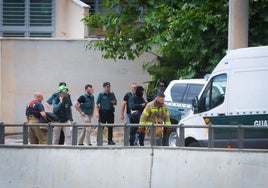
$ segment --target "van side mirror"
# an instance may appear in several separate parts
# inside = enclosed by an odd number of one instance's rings
[[[197,95],[195,98],[194,96],[194,99],[192,101],[192,107],[194,114],[199,112],[198,105],[199,107],[199,103]]]

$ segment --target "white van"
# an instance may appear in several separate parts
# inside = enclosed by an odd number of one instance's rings
[[[258,127],[268,127],[268,82],[268,55],[268,46],[263,47],[253,47],[234,50],[227,54],[219,63],[211,75],[208,81],[198,96],[193,102],[194,110],[190,112],[187,116],[180,120],[179,124],[186,125],[196,125],[205,127],[211,125],[250,125]],[[259,129],[249,128],[244,130],[244,148],[268,148],[268,129]],[[224,128],[216,128],[214,132],[215,147],[237,147],[238,141],[238,131],[234,128],[230,129]],[[208,134],[207,129],[203,129],[185,128],[185,146],[207,146]],[[177,133],[179,136],[179,129],[177,129]]]
[[[179,120],[192,109],[192,101],[195,96],[199,95],[199,94],[206,82],[206,80],[204,79],[184,79],[182,80],[174,80],[170,82],[164,93],[165,95],[165,103],[167,106],[169,111],[170,119],[173,125],[174,124],[178,124]]]
[[[169,113],[169,116],[172,124],[178,124],[178,123],[182,117],[189,113],[192,108],[192,101],[195,96],[199,95],[199,94],[206,82],[206,79],[184,79],[182,80],[174,80],[170,82],[168,86],[165,90],[165,104],[167,105]],[[164,134],[164,138],[163,144],[168,146],[171,145],[175,145],[177,136],[175,127],[173,128],[170,133],[168,133]]]

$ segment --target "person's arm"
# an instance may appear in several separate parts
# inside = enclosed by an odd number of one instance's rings
[[[140,118],[139,124],[150,124],[153,122],[148,122],[148,119],[150,115],[151,110],[149,106],[150,105],[146,105],[146,106],[143,111]]]
[[[115,96],[113,92],[111,93],[112,95],[112,99],[111,101],[114,107],[115,106],[117,105],[117,101]]]
[[[73,106],[71,98],[71,95],[69,94],[67,94],[67,96],[69,100],[71,106]]]
[[[68,109],[67,114],[67,116],[71,123],[73,123],[73,119],[71,105]]]
[[[95,107],[96,117],[99,118],[99,107],[101,95],[100,97],[101,94],[99,94],[96,102]]]
[[[120,116],[121,120],[124,120],[125,119],[125,115],[124,117],[125,113],[125,109],[126,109],[129,98],[129,97],[128,93],[126,93],[123,99],[120,110]]]
[[[58,100],[57,98],[53,100],[52,104],[53,108],[53,111],[54,113],[59,111],[60,108],[62,104],[62,99],[61,96]]]
[[[125,117],[124,116],[126,106],[127,102],[128,101],[123,100],[122,105],[121,103],[121,108],[120,113],[121,111],[120,116],[121,120],[124,120]]]
[[[95,106],[96,106],[94,102],[93,103],[93,107],[92,110],[93,108],[92,114],[92,118],[94,116]]]
[[[77,111],[83,116],[85,116],[85,113],[81,110],[80,106],[80,102],[78,101],[79,99],[75,101],[74,106]]]
[[[45,111],[41,111],[40,114],[43,118],[43,119],[47,121],[47,116]]]
[[[165,106],[166,111],[165,124],[170,125],[171,125],[171,121],[170,120],[168,108]]]
[[[95,104],[96,117],[99,118],[99,108],[98,104]]]
[[[47,121],[47,117],[44,107],[41,103],[36,103],[38,104],[37,108],[39,112],[43,119]]]
[[[52,105],[51,105],[46,102],[45,103],[46,106],[50,112],[53,112],[53,108]]]
[[[50,110],[48,111],[53,112],[53,108],[52,103],[53,103],[53,99],[57,97],[55,93],[45,102],[45,106]]]

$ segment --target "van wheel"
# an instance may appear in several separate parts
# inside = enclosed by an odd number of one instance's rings
[[[195,139],[191,137],[190,137],[186,139],[185,142],[185,146],[188,147],[201,147],[200,143]]]
[[[167,133],[165,137],[163,138],[165,141],[165,145],[168,146],[172,147],[176,147],[178,142],[178,136],[175,128],[172,128],[170,133]]]

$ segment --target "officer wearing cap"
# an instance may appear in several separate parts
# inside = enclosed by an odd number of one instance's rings
[[[57,98],[58,96],[59,98],[59,94],[60,93],[56,92],[54,93],[53,93],[51,97],[46,101],[46,107],[52,112],[53,112],[53,108],[52,105],[53,99]],[[62,130],[61,132],[59,142],[60,145],[63,145],[65,140],[64,132]],[[60,83],[59,81],[59,87],[62,86],[66,86],[67,88],[67,86],[66,82],[61,81]],[[69,99],[70,98],[70,94],[68,94]],[[71,102],[71,99],[70,100]],[[72,107],[72,104],[71,105]]]
[[[99,122],[102,123],[114,124],[114,110],[116,109],[113,107],[117,105],[117,101],[115,96],[113,92],[111,92],[111,86],[110,82],[104,82],[103,85],[103,92],[99,93],[99,95],[98,95],[95,107],[96,109],[96,117],[99,118]],[[112,139],[113,137],[113,129],[112,127],[108,127],[108,145],[115,145],[115,144]]]
[[[50,111],[53,112],[52,104],[53,100],[54,99],[58,97],[60,95],[58,94],[60,93],[56,92],[54,93],[53,93],[51,97],[45,102],[47,102],[47,106]],[[59,82],[59,87],[62,86],[66,86],[67,88],[67,84],[64,82]]]
[[[65,86],[63,85],[59,87],[57,91],[59,94],[59,96],[57,98],[53,99],[52,105],[53,107],[53,111],[58,117],[60,122],[65,123],[73,123],[72,113],[71,108],[72,104],[70,98],[69,96],[68,98],[68,88]],[[58,127],[54,127],[53,134],[53,144],[58,144],[61,130],[63,130],[65,137],[65,142],[67,145],[71,145],[71,134],[70,127],[66,127],[62,126],[63,127],[56,126]]]

